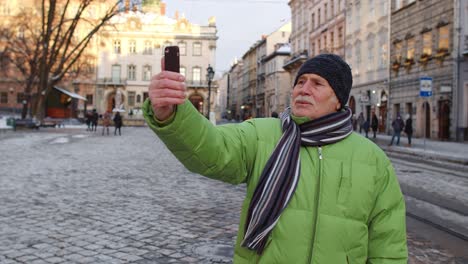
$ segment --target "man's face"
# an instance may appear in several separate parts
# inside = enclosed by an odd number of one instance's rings
[[[302,74],[299,78],[297,83],[293,90],[292,97],[293,100],[292,105],[292,112],[295,116],[302,117],[308,117],[312,119],[316,119],[325,115],[335,112],[341,108],[341,105],[333,90],[327,81],[327,80],[316,74]]]

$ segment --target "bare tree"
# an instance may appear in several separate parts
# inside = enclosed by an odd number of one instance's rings
[[[31,105],[32,115],[40,120],[44,119],[46,98],[54,86],[62,80],[73,69],[74,65],[80,63],[80,58],[84,55],[90,42],[99,30],[108,25],[109,20],[118,12],[119,2],[106,0],[42,0],[40,4],[36,4],[35,8],[25,8],[15,16],[15,32],[10,32],[11,38],[7,40],[8,52],[10,61],[17,69],[24,84],[26,98]],[[101,4],[107,7],[102,13],[93,15]]]

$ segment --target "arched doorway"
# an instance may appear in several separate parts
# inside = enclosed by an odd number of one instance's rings
[[[356,105],[354,96],[351,96],[349,100],[349,107],[354,115],[355,113],[356,115],[356,108],[355,110]]]
[[[114,91],[107,96],[106,105],[106,111],[108,112],[112,112],[116,107],[116,102],[115,98],[116,94]],[[122,93],[121,95],[121,105],[124,105],[125,99],[125,97]]]
[[[431,125],[430,124],[430,106],[428,102],[424,102],[423,106],[424,114],[424,132],[423,137],[431,138],[430,129]]]
[[[439,101],[439,139],[446,140],[450,139],[450,104],[448,100]]]
[[[201,95],[197,94],[194,94],[189,97],[189,100],[200,113],[203,113],[203,97]]]

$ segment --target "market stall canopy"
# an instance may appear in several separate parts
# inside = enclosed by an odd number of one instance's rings
[[[62,88],[55,86],[54,87],[55,89],[73,98],[79,99],[82,100],[87,101],[87,99],[83,97],[78,94],[74,93]]]

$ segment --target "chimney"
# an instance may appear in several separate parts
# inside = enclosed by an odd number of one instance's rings
[[[160,2],[160,12],[161,16],[165,16],[166,12],[166,4],[162,2]]]
[[[127,14],[130,9],[130,0],[125,0],[125,11]]]

